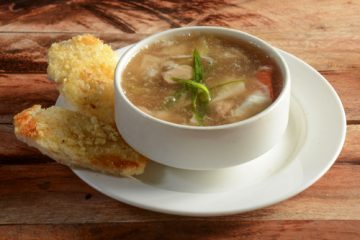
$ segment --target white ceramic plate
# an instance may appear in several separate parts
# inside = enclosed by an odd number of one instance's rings
[[[108,196],[131,205],[155,211],[180,215],[199,216],[209,216],[233,214],[259,209],[279,202],[298,194],[324,175],[334,162],[339,154],[345,140],[346,124],[345,114],[340,100],[333,88],[317,71],[301,60],[283,51],[279,51],[289,65],[292,81],[292,96],[289,126],[281,142],[268,152],[257,159],[236,167],[214,171],[188,171],[168,167],[152,162],[148,165],[144,174],[135,178],[125,178],[110,176],[82,169],[73,169],[74,173],[89,185]],[[65,105],[61,97],[56,105]],[[121,54],[127,49],[120,49],[117,53]]]

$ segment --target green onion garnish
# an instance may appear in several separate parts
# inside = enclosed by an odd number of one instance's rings
[[[200,56],[196,48],[193,52],[193,79],[187,79],[171,78],[177,82],[183,84],[183,87],[172,96],[166,100],[166,106],[172,105],[174,103],[180,98],[185,91],[189,91],[192,101],[192,110],[198,125],[203,125],[203,120],[205,115],[206,115],[208,103],[211,101],[211,95],[209,90],[207,86],[203,82],[203,68]]]
[[[194,81],[197,82],[202,83],[203,79],[203,68],[201,60],[201,58],[196,48],[193,52],[193,66],[194,64],[193,77]]]
[[[211,101],[210,91],[209,90],[204,84],[196,82],[192,80],[187,80],[176,78],[172,78],[174,81],[187,85],[190,89],[197,90],[196,96],[200,95],[199,96],[201,100],[202,101],[207,102],[207,103]]]

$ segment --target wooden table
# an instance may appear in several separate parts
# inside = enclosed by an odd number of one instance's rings
[[[0,239],[217,239],[360,239],[360,31],[360,1],[342,0],[314,1],[310,0],[284,1],[185,1],[176,5],[173,1],[81,1],[74,0],[44,1],[15,1],[5,0],[0,5]],[[170,28],[190,25],[220,25],[247,31],[268,41],[275,46],[294,54],[313,66],[326,77],[341,97],[347,114],[347,136],[344,148],[335,164],[325,176],[308,189],[295,197],[270,207],[247,213],[224,217],[198,218],[183,217],[161,214],[136,208],[109,198],[86,185],[66,167],[58,164],[16,140],[13,133],[12,118],[15,113],[34,104],[53,105],[58,95],[54,85],[46,79],[46,52],[51,43],[85,32],[90,32],[102,38],[115,49],[137,41],[150,34]]]

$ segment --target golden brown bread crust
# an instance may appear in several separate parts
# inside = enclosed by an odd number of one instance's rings
[[[59,107],[51,107],[47,109],[43,109],[38,105],[34,105],[33,107],[26,109],[14,117],[15,135],[21,140],[38,149],[44,154],[63,164],[70,166],[78,166],[110,174],[127,176],[139,174],[142,174],[148,160],[128,146],[115,129],[111,125],[98,121],[95,117],[91,117]]]
[[[114,125],[114,90],[113,85],[114,73],[117,61],[116,56],[111,47],[105,44],[100,40],[91,35],[88,34],[76,36],[69,40],[52,44],[48,52],[48,77],[52,80],[56,82],[59,90],[69,103],[73,105],[77,110],[91,116],[95,116],[100,120]]]
[[[147,160],[125,143],[114,127],[114,112],[113,77],[116,64],[116,57],[111,48],[100,40],[90,35],[75,36],[70,40],[52,44],[48,54],[49,60],[48,77],[56,82],[60,91],[67,101],[79,112],[75,112],[59,107],[51,107],[43,110],[39,105],[26,109],[14,117],[15,133],[19,139],[38,149],[44,154],[63,164],[70,166],[78,166],[110,174],[128,176],[143,173]]]

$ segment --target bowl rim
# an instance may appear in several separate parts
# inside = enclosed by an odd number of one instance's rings
[[[264,117],[276,107],[290,90],[290,72],[285,60],[273,46],[265,41],[251,34],[235,29],[213,26],[190,26],[188,27],[183,27],[170,29],[153,34],[143,39],[132,45],[121,55],[117,63],[114,75],[114,88],[131,108],[142,116],[152,121],[171,127],[182,129],[201,130],[199,131],[208,130],[213,130],[228,129],[250,124]],[[210,31],[219,30],[217,34],[221,35],[225,33],[233,34],[237,34],[239,38],[247,42],[254,44],[258,47],[271,54],[280,69],[281,74],[283,77],[283,85],[279,95],[270,105],[263,110],[248,118],[231,123],[221,125],[209,126],[197,126],[173,123],[155,117],[142,111],[142,110],[130,101],[124,93],[124,90],[121,85],[122,74],[126,67],[134,56],[139,53],[139,51],[160,38],[166,35],[170,35],[188,31],[197,31],[195,30],[206,31]],[[127,60],[126,65],[122,66],[123,59]],[[119,101],[117,94],[115,94],[115,101]],[[245,38],[252,39],[249,41]]]

